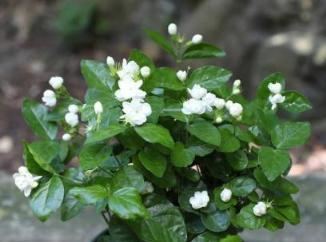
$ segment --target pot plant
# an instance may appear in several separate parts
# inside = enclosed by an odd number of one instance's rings
[[[78,215],[86,206],[93,206],[107,225],[107,229],[95,241],[136,242],[195,242],[210,241],[233,242],[242,241],[239,233],[244,230],[264,229],[275,231],[282,228],[285,223],[298,224],[300,220],[298,206],[291,196],[298,192],[298,187],[286,178],[291,165],[290,149],[304,144],[310,136],[310,123],[283,119],[278,116],[279,110],[296,114],[309,110],[311,106],[308,100],[298,92],[286,90],[284,77],[279,73],[270,74],[259,85],[256,96],[250,101],[242,95],[241,80],[236,80],[228,84],[232,74],[229,70],[213,65],[207,65],[196,68],[181,69],[185,60],[192,59],[221,57],[225,55],[220,48],[203,42],[203,37],[197,33],[190,41],[180,35],[175,24],[169,24],[168,38],[154,31],[146,31],[147,35],[174,59],[178,68],[156,66],[151,59],[139,50],[133,50],[128,58],[119,63],[109,56],[105,63],[85,59],[81,63],[81,71],[89,88],[82,102],[71,96],[63,84],[64,80],[60,77],[52,77],[49,82],[52,88],[44,92],[41,103],[26,99],[23,103],[22,113],[26,122],[40,140],[24,143],[24,165],[13,175],[17,186],[28,198],[33,212],[42,222],[60,208],[62,221],[68,220]]]

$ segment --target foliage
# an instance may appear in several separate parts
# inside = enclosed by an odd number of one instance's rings
[[[192,242],[210,241],[231,242],[242,241],[237,234],[243,230],[265,228],[272,231],[282,228],[285,223],[297,224],[300,220],[298,208],[291,195],[299,191],[297,187],[285,178],[291,164],[289,149],[303,145],[310,136],[310,123],[283,120],[278,115],[278,108],[297,114],[312,108],[305,97],[295,91],[282,91],[286,100],[274,109],[269,100],[272,88],[268,85],[278,83],[285,89],[284,77],[280,73],[273,74],[264,79],[258,88],[257,96],[252,100],[247,100],[238,89],[240,84],[228,85],[231,71],[215,66],[204,66],[190,70],[185,81],[179,80],[175,69],[168,67],[157,67],[142,51],[136,50],[131,53],[129,60],[134,60],[141,66],[150,66],[150,75],[143,76],[143,89],[147,94],[144,100],[152,107],[145,123],[131,125],[127,118],[121,122],[124,108],[114,95],[119,88],[119,78],[120,64],[108,65],[95,61],[85,60],[81,62],[81,70],[89,89],[86,94],[84,104],[71,97],[63,86],[55,91],[58,102],[56,108],[47,108],[42,104],[27,100],[23,103],[23,115],[27,123],[41,140],[25,144],[24,155],[26,166],[33,174],[42,176],[39,186],[33,190],[30,201],[32,211],[42,222],[60,207],[63,221],[73,218],[86,206],[94,206],[98,212],[109,219],[109,233],[103,237],[103,241]],[[185,41],[180,35],[172,35],[170,39],[153,31],[147,31],[147,35],[160,46],[178,62],[188,59],[220,57],[225,54],[220,48],[204,43],[197,44]],[[225,107],[189,115],[181,110],[190,89],[197,85],[228,102]],[[64,117],[70,103],[78,104],[81,120],[77,127],[69,127]],[[209,203],[197,209],[189,202],[196,192],[208,191]],[[256,204],[261,201],[265,202],[267,210],[261,216],[254,212]],[[233,197],[227,201],[220,200],[223,189],[230,189]],[[64,141],[56,137],[62,130],[73,137]],[[228,105],[235,102],[239,103],[235,116]],[[92,110],[97,101],[101,102],[103,109]],[[73,166],[69,163],[74,159]]]

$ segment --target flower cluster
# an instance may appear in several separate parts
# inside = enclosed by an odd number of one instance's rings
[[[32,189],[36,188],[37,187],[39,183],[37,182],[43,177],[41,176],[33,176],[28,170],[25,166],[21,166],[20,168],[19,166],[18,172],[13,174],[14,181],[19,190],[23,191],[23,192],[26,197],[30,196]]]
[[[268,88],[271,93],[271,95],[269,97],[269,102],[270,102],[272,106],[272,110],[275,110],[277,107],[277,105],[283,103],[285,100],[285,96],[282,96],[281,91],[282,93],[282,85],[279,83],[269,83],[268,86]]]
[[[152,114],[151,106],[147,103],[144,100],[146,96],[146,92],[140,89],[143,84],[143,80],[141,79],[139,73],[144,78],[150,77],[150,68],[146,66],[140,68],[138,64],[134,61],[128,61],[124,58],[122,62],[122,67],[117,72],[118,78],[119,76],[118,85],[119,89],[115,91],[115,96],[118,101],[122,102],[123,109],[122,110],[124,114],[120,117],[125,121],[133,126],[142,125],[147,121],[147,117]],[[110,64],[115,63],[112,57],[108,57]]]

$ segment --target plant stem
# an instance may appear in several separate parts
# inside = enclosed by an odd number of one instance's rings
[[[104,211],[102,211],[101,214],[104,220],[108,227],[109,227],[109,220],[106,216],[105,214],[107,213]]]

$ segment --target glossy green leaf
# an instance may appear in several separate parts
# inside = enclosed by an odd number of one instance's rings
[[[30,201],[30,205],[33,212],[41,221],[47,220],[50,215],[54,212],[61,206],[64,196],[64,187],[62,182],[60,178],[54,175],[50,180],[45,183],[41,184],[37,189],[35,193],[34,192]]]
[[[311,130],[310,124],[306,122],[285,122],[276,126],[271,132],[271,136],[272,142],[275,147],[279,149],[290,149],[305,144],[310,136]]]
[[[135,127],[135,130],[139,136],[140,136],[146,141],[150,143],[157,143],[162,145],[168,148],[173,149],[174,147],[174,141],[168,129],[160,125],[157,125],[149,123],[139,127]]]
[[[138,192],[142,192],[144,188],[145,184],[144,179],[142,174],[137,171],[134,167],[130,166],[126,166],[121,169],[115,173],[111,181],[111,187],[112,191],[115,191],[120,189],[124,187],[134,187]]]
[[[106,140],[115,136],[119,134],[124,132],[127,128],[127,127],[121,124],[113,124],[108,127],[103,129],[100,129],[90,133],[86,140],[86,144],[88,144],[95,143],[101,141]]]
[[[192,124],[188,126],[187,127],[188,132],[196,137],[201,140],[209,144],[216,145],[214,146],[219,146],[221,142],[221,136],[219,131],[214,125],[207,121],[203,120],[200,120],[196,121]]]
[[[74,187],[68,191],[67,197],[68,195],[72,198],[74,198],[84,205],[94,205],[103,201],[107,201],[106,200],[108,196],[108,192],[107,190],[104,186],[98,185],[89,185],[91,186],[81,187]]]
[[[263,217],[259,217],[255,216],[253,212],[253,207],[256,205],[254,204],[249,204],[241,209],[239,214],[237,214],[236,219],[236,224],[241,227],[247,229],[253,230],[262,228],[266,222],[266,219]]]
[[[222,232],[227,230],[230,225],[230,217],[227,211],[223,211],[217,210],[214,212],[206,214],[202,214],[201,218],[202,222],[207,229],[214,232]]]
[[[231,72],[225,69],[219,67],[213,66],[203,66],[193,71],[190,76],[188,82],[187,80],[187,85],[190,89],[191,88],[196,84],[200,85],[208,90],[213,90],[218,88],[225,84],[230,78],[232,74],[231,73]]]
[[[160,115],[164,107],[164,101],[162,97],[153,96],[149,96],[148,98],[147,96],[147,102],[150,104],[152,111],[151,115],[148,117],[147,122],[153,123],[157,123]]]
[[[238,151],[233,153],[230,153],[226,155],[227,160],[232,168],[236,170],[244,170],[247,166],[249,162],[248,158],[245,152],[241,150]],[[223,141],[223,138],[222,139]]]
[[[244,241],[239,237],[241,236],[235,235],[227,235],[227,236],[221,239],[220,242],[240,242]]]
[[[144,167],[156,176],[158,177],[162,177],[164,175],[167,165],[167,161],[165,157],[161,154],[153,149],[144,149],[146,150],[142,150],[138,155],[139,160],[140,160]]]
[[[145,30],[145,32],[150,39],[151,39],[157,44],[165,51],[174,57],[175,57],[175,54],[173,48],[171,44],[164,36],[159,33],[155,31],[149,30]]]
[[[311,109],[313,107],[312,106],[308,99],[304,96],[294,91],[287,91],[282,94],[284,97],[285,95],[285,100],[281,105],[282,108],[287,111],[293,113],[299,113],[307,111]]]
[[[190,241],[193,242],[216,242],[220,241],[220,236],[217,235],[217,234],[210,232],[207,232],[203,233],[199,235],[192,240]]]
[[[28,125],[33,131],[38,136],[45,139],[53,139],[56,137],[57,133],[57,126],[53,123],[49,122],[47,119],[48,111],[46,107],[45,106],[30,100],[25,99],[23,103],[22,112],[24,119]]]
[[[240,142],[229,130],[224,128],[225,129],[219,129],[221,136],[221,141],[222,141],[219,146],[218,151],[225,153],[227,153],[234,152],[240,148]]]
[[[186,167],[192,164],[193,161],[195,157],[195,153],[191,150],[187,148],[185,148],[183,144],[179,142],[178,141],[175,145],[174,149],[172,150],[171,157],[171,161],[174,166],[179,167]]]
[[[82,148],[80,155],[80,164],[82,169],[85,170],[90,170],[96,168],[101,165],[108,159],[112,152],[112,148],[110,147],[106,144],[90,144],[92,145],[87,145]]]
[[[111,242],[140,242],[142,241],[138,240],[136,235],[129,227],[124,221],[119,219],[114,216],[110,218],[109,229],[109,239],[106,241]]]
[[[244,197],[251,193],[256,187],[256,183],[255,180],[249,177],[244,176],[240,176],[232,180],[229,184],[229,186],[232,191],[233,195],[237,196]]]
[[[189,59],[204,58],[221,57],[225,56],[225,52],[219,48],[213,45],[205,43],[199,43],[201,44],[191,45],[187,48],[183,54],[183,59]]]
[[[147,66],[151,69],[152,72],[155,67],[155,66],[152,60],[145,54],[141,51],[137,49],[134,49],[130,54],[129,59],[135,61],[140,67]]]

